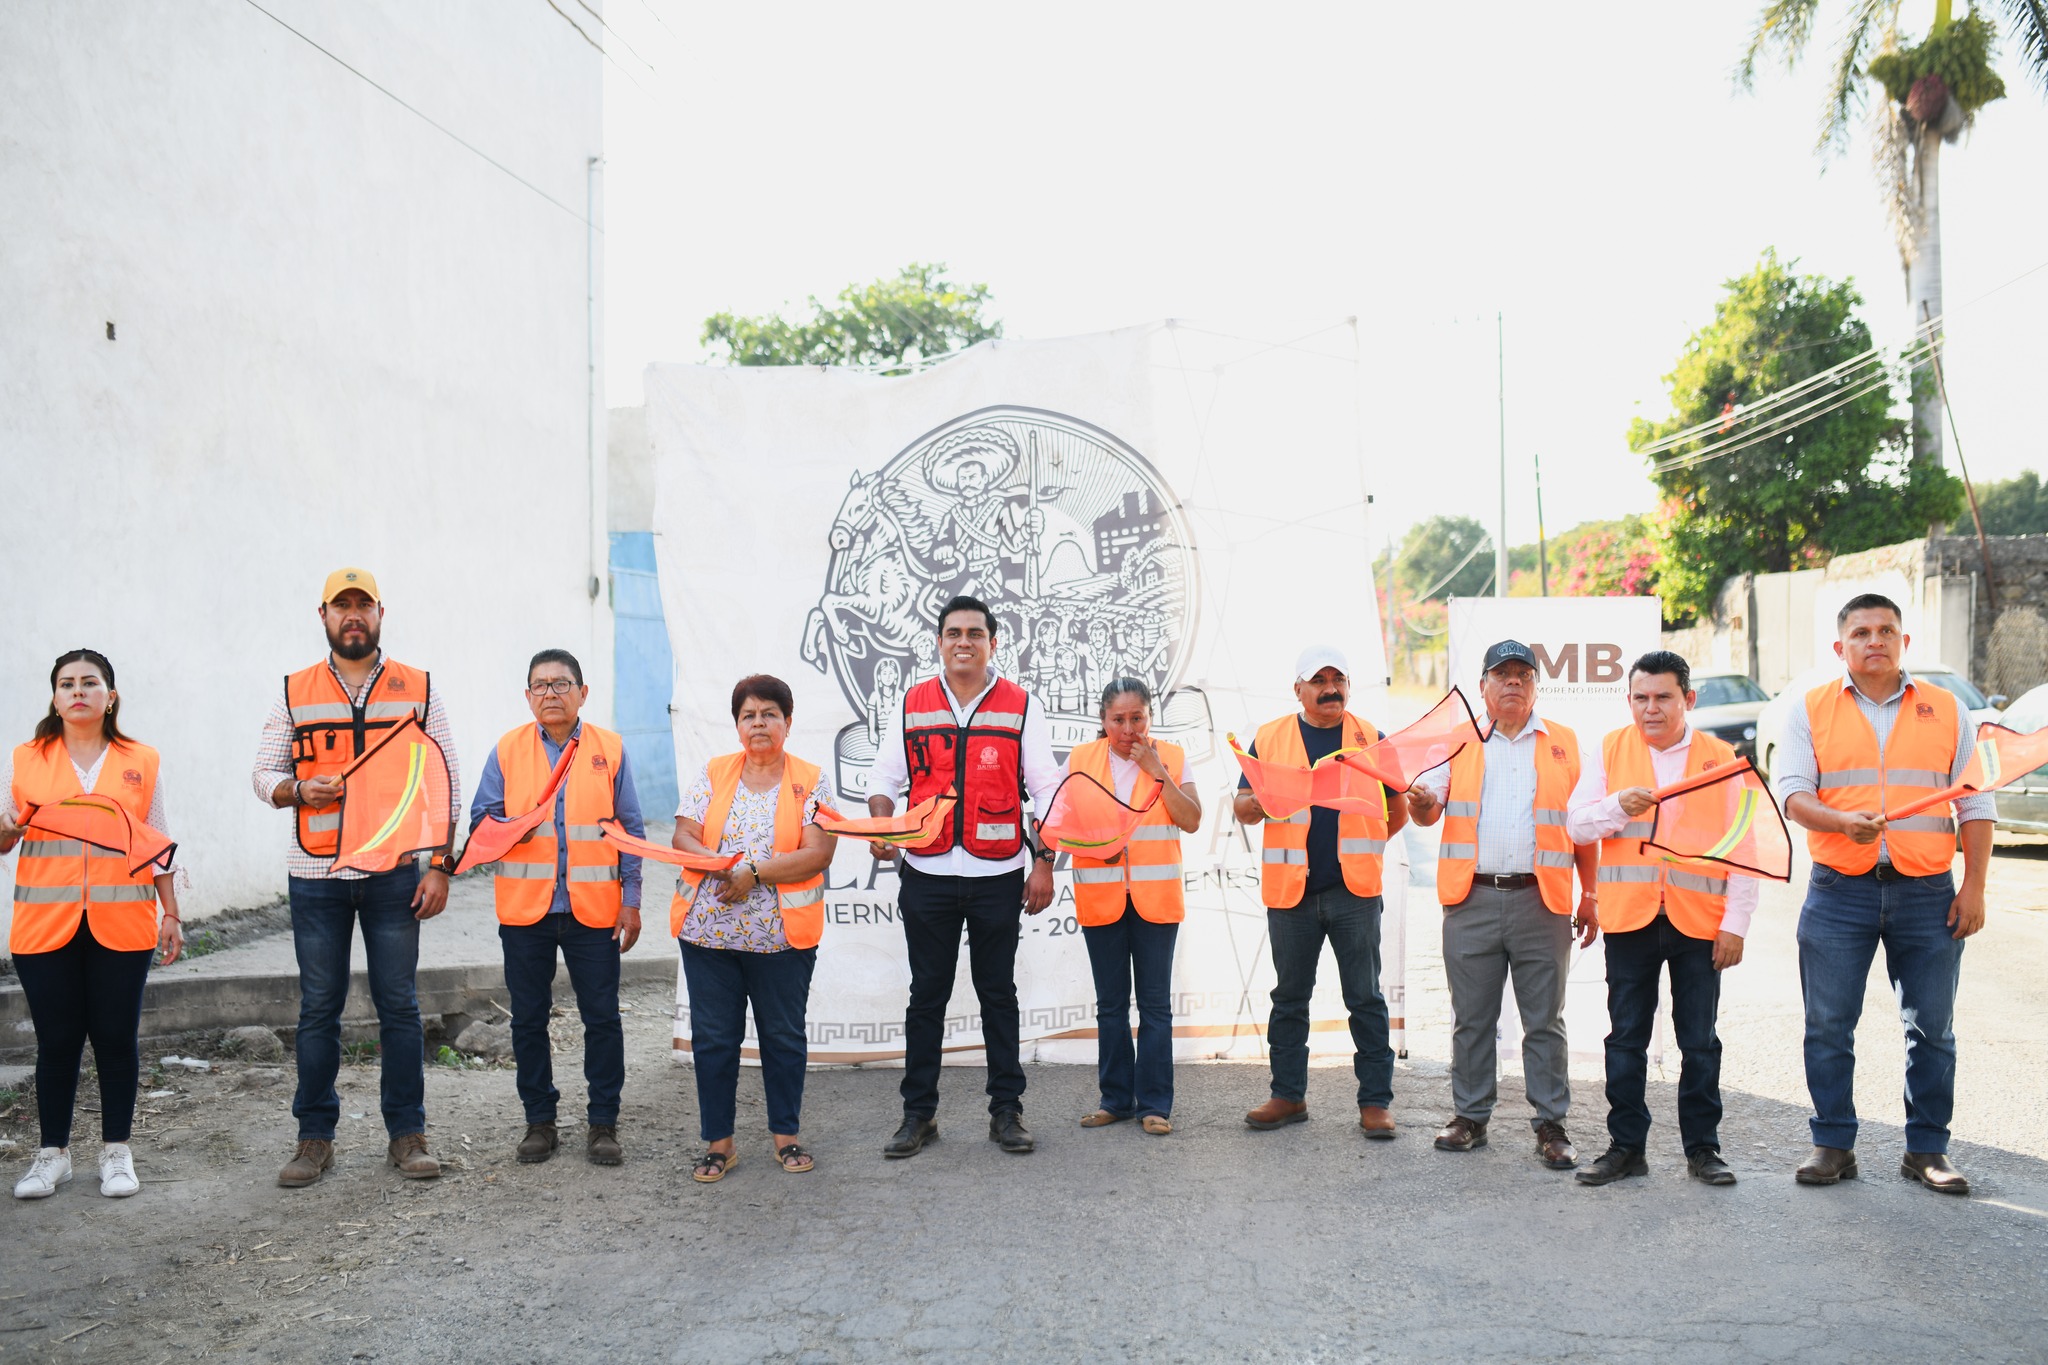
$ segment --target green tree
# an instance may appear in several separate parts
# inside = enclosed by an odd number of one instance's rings
[[[1903,42],[1897,24],[1903,0],[1852,0],[1831,64],[1817,148],[1824,158],[1846,149],[1853,114],[1870,98],[1873,159],[1903,266],[1911,326],[1916,330],[1939,322],[1943,314],[1938,166],[1942,145],[1955,142],[1983,106],[2005,96],[2005,83],[1993,68],[1998,33],[1981,3],[1956,19],[1953,0],[1936,0],[1930,30],[1918,44]],[[1794,67],[1816,31],[1823,0],[1766,0],[1737,73],[1741,85],[1751,86],[1759,63],[1775,54]],[[2041,0],[1998,0],[2019,48],[2021,68],[2048,94],[2048,4]],[[1941,408],[1937,388],[1923,372],[1914,384],[1912,446],[1917,461],[1938,465],[1942,458]]]
[[[742,317],[722,311],[705,321],[700,340],[708,347],[722,350],[727,363],[739,365],[836,365],[884,367],[889,373],[1002,335],[1002,323],[984,316],[990,295],[986,284],[959,285],[948,279],[945,264],[910,264],[893,277],[842,289],[834,307],[810,297],[810,318]]]
[[[1667,380],[1674,415],[1659,424],[1636,418],[1628,434],[1632,450],[1704,423],[1706,432],[1654,455],[1651,474],[1666,502],[1659,519],[1657,585],[1669,617],[1678,621],[1708,606],[1727,575],[1747,571],[1785,571],[1821,557],[1911,538],[1930,522],[1953,518],[1961,505],[1961,483],[1938,467],[1912,460],[1888,377],[1856,369],[1821,390],[1840,401],[1788,426],[1759,425],[1755,439],[1704,449],[1717,442],[1716,418],[1733,406],[1752,404],[1852,359],[1872,347],[1868,328],[1855,314],[1862,301],[1852,284],[1797,274],[1768,250],[1753,271],[1727,283],[1712,323],[1693,334]]]
[[[2025,535],[2048,534],[2048,489],[2035,471],[2024,471],[2013,478],[1981,485],[1977,491],[1984,532],[1988,535]]]
[[[1402,601],[1442,600],[1452,596],[1475,596],[1489,587],[1493,568],[1492,557],[1479,547],[1490,545],[1490,537],[1480,523],[1470,518],[1437,516],[1409,529],[1393,559],[1393,581],[1400,587]],[[1380,566],[1380,577],[1386,577],[1386,566]]]

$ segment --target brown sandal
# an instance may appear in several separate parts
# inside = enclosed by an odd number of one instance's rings
[[[794,1174],[808,1173],[815,1168],[815,1159],[798,1143],[791,1143],[777,1149],[776,1154],[778,1162],[786,1172]]]
[[[1153,1114],[1145,1116],[1141,1122],[1142,1129],[1145,1133],[1156,1136],[1171,1134],[1172,1126],[1168,1118],[1162,1115]]]
[[[715,1183],[723,1179],[728,1172],[737,1165],[740,1156],[736,1151],[731,1153],[708,1151],[693,1164],[692,1179],[699,1183]],[[706,1169],[710,1170],[711,1174],[705,1174]]]
[[[1126,1114],[1120,1115],[1104,1109],[1099,1109],[1085,1116],[1079,1122],[1083,1128],[1098,1128],[1129,1120],[1131,1116]]]

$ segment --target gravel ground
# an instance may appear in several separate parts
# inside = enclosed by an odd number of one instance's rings
[[[1900,1050],[1881,971],[1873,977],[1861,1061],[1863,1180],[1827,1191],[1798,1188],[1789,1177],[1806,1146],[1790,890],[1768,894],[1744,965],[1727,979],[1724,1149],[1742,1177],[1729,1191],[1688,1182],[1674,1136],[1672,1085],[1654,1083],[1652,1176],[1587,1190],[1533,1161],[1517,1078],[1506,1078],[1491,1148],[1463,1157],[1432,1151],[1428,1131],[1447,1114],[1446,1035],[1431,905],[1412,917],[1411,1058],[1396,1075],[1399,1141],[1367,1144],[1356,1131],[1347,1067],[1313,1072],[1311,1122],[1267,1135],[1244,1128],[1241,1112],[1264,1095],[1263,1072],[1249,1065],[1183,1065],[1172,1137],[1073,1126],[1095,1099],[1088,1068],[1035,1066],[1026,1102],[1040,1150],[1010,1157],[987,1141],[978,1069],[947,1071],[940,1143],[910,1162],[878,1158],[897,1112],[893,1071],[815,1072],[804,1111],[819,1170],[790,1177],[771,1161],[755,1072],[741,1080],[740,1164],[721,1185],[693,1185],[685,1167],[697,1148],[690,1073],[670,1060],[668,998],[658,987],[630,992],[623,1168],[589,1167],[574,1124],[556,1161],[524,1168],[511,1159],[522,1122],[509,1070],[429,1067],[431,1140],[452,1169],[439,1182],[404,1183],[385,1167],[374,1067],[345,1067],[338,1165],[312,1190],[279,1191],[273,1176],[291,1149],[290,1067],[226,1062],[208,1074],[152,1079],[136,1137],[143,1194],[119,1203],[96,1196],[96,1142],[79,1140],[80,1177],[47,1202],[6,1202],[0,1232],[0,1359],[382,1361],[1068,1359],[1137,1352],[1158,1360],[1523,1359],[2042,1360],[2048,1352],[2048,1014],[2048,855],[2019,847],[1998,858],[1991,925],[1965,957],[1956,1158],[1979,1186],[1972,1200],[1943,1199],[1898,1179]],[[1587,1158],[1602,1145],[1597,1069],[1577,1075],[1574,1132]],[[1,1124],[10,1180],[35,1130],[20,1104]],[[566,1114],[581,1098],[572,1018],[560,1021]]]

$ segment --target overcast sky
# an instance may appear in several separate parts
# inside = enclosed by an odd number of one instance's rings
[[[1650,508],[1653,488],[1624,441],[1630,417],[1669,412],[1662,378],[1729,279],[1771,245],[1808,271],[1856,280],[1878,340],[1897,346],[1909,328],[1901,276],[1862,139],[1826,167],[1812,152],[1824,76],[1846,0],[1830,5],[1823,38],[1796,74],[1776,67],[1745,95],[1729,79],[1757,7],[1753,0],[1693,4],[1235,5],[686,5],[674,0],[607,0],[617,66],[607,64],[606,379],[610,405],[637,404],[647,362],[702,360],[701,321],[715,311],[769,312],[928,260],[990,287],[1007,335],[1045,338],[1176,316],[1276,340],[1357,315],[1363,332],[1369,458],[1385,535],[1434,512],[1468,510],[1491,522],[1497,451],[1494,313],[1505,314],[1511,541],[1534,539],[1529,457],[1541,452],[1549,528]],[[2048,465],[2034,400],[2041,391],[2048,268],[2048,105],[2005,60],[2009,91],[1940,162],[1951,394],[1971,473],[1981,480]],[[1933,0],[1907,0],[1907,33],[1923,31]]]

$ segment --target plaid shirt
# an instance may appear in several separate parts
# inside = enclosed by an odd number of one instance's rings
[[[297,777],[291,754],[291,723],[286,697],[280,687],[264,724],[252,776],[254,791],[265,804],[295,809],[272,798],[277,786]],[[440,694],[431,692],[424,722],[425,731],[442,747],[450,774],[451,830],[458,828],[461,815],[459,768],[452,732]],[[310,856],[297,844],[296,815],[287,830],[287,872],[293,878],[358,880],[370,875],[353,869],[332,871],[333,859]],[[353,704],[361,704],[382,672],[385,657],[380,650],[377,661],[361,688],[352,693],[336,671],[336,683]],[[331,654],[327,666],[334,671]]]

